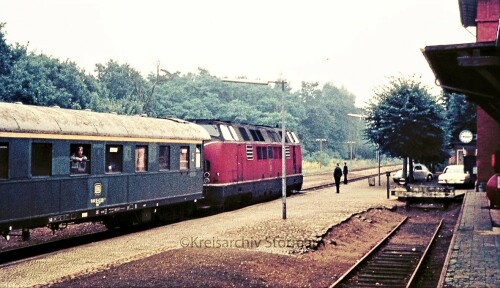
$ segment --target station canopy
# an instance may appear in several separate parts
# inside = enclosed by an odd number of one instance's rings
[[[457,93],[466,95],[467,100],[479,106],[497,122],[500,123],[500,48],[499,41],[493,41],[491,42],[484,42],[430,46],[425,47],[422,51],[435,75],[437,83],[447,92]]]

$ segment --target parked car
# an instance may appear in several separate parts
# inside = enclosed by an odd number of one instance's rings
[[[442,174],[438,176],[438,183],[444,185],[470,185],[472,184],[471,175],[467,172],[465,172],[464,165],[449,165],[444,169]]]
[[[418,163],[413,165],[413,176],[416,181],[432,181],[434,176],[432,172],[423,164]],[[399,184],[403,184],[405,180],[403,176],[403,169],[399,170],[393,174],[393,181]],[[409,174],[409,168],[408,166],[407,170],[408,176]]]

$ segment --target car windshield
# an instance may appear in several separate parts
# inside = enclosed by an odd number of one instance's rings
[[[464,173],[464,169],[463,166],[459,165],[457,166],[448,166],[445,173]]]

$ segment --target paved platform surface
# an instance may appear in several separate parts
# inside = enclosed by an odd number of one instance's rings
[[[440,287],[500,287],[500,227],[494,227],[498,225],[499,210],[489,210],[489,203],[485,192],[466,191],[460,217],[457,223],[448,255],[442,274],[440,282]]]

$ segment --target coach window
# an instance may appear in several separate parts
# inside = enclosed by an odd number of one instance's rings
[[[86,144],[70,144],[70,174],[90,174],[90,151],[91,153],[90,145]]]
[[[147,150],[148,146],[136,146],[135,151],[135,171],[138,172],[144,172],[148,170],[147,163],[148,163]]]
[[[273,147],[269,146],[267,147],[268,153],[268,159],[273,159]]]
[[[8,177],[8,143],[0,143],[0,179],[7,179]]]
[[[122,172],[123,154],[123,147],[120,145],[106,145],[106,151],[105,160],[106,158],[105,167],[105,171],[108,173]]]
[[[159,169],[162,170],[170,170],[170,146],[165,145],[161,145],[163,146],[160,146],[159,157]]]
[[[180,149],[180,170],[188,170],[189,168],[189,147],[187,146],[181,146]]]
[[[196,149],[195,162],[195,166],[197,169],[201,168],[201,145],[196,145]]]
[[[48,143],[33,143],[31,153],[32,153],[31,158],[31,172],[32,176],[50,176],[52,167],[52,145]]]

